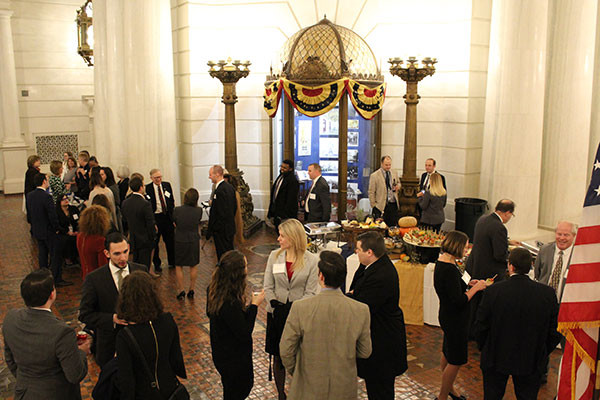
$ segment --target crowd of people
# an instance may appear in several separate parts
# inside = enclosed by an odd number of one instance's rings
[[[108,399],[118,392],[121,399],[185,399],[190,397],[180,379],[187,378],[176,321],[163,307],[155,282],[163,267],[158,246],[161,237],[165,244],[168,268],[175,268],[177,300],[194,299],[200,252],[202,210],[197,189],[187,189],[181,206],[175,206],[176,194],[157,168],[149,172],[150,183],[144,184],[144,176],[121,165],[117,171],[118,183],[111,168],[98,165],[98,160],[83,150],[76,159],[68,152],[62,161],[50,162],[51,176],[40,173],[40,157],[30,156],[25,181],[26,212],[32,235],[38,245],[40,269],[28,274],[20,285],[26,308],[9,312],[3,322],[6,362],[17,379],[18,398],[79,399],[79,383],[87,374],[86,356],[91,352],[102,371],[94,391],[94,399]],[[396,269],[387,254],[383,235],[373,231],[358,235],[355,250],[360,264],[349,287],[345,287],[347,261],[338,253],[323,250],[319,255],[307,251],[307,234],[297,212],[303,209],[305,222],[330,221],[331,195],[318,163],[307,167],[312,186],[299,202],[299,183],[290,160],[284,160],[272,187],[268,215],[276,226],[278,247],[267,258],[262,288],[250,288],[247,275],[247,259],[235,246],[240,243],[240,198],[231,175],[220,165],[210,167],[208,179],[213,183],[206,237],[213,240],[218,260],[206,292],[212,359],[221,378],[224,400],[245,399],[252,390],[254,379],[252,335],[259,306],[264,302],[267,313],[266,346],[279,399],[344,399],[357,397],[357,376],[364,379],[369,399],[394,399],[395,378],[408,370],[406,334]],[[556,331],[558,308],[577,227],[568,221],[558,223],[555,242],[541,248],[531,280],[533,260],[529,251],[518,247],[509,252],[509,244],[520,244],[509,239],[505,225],[515,214],[515,203],[507,199],[499,201],[493,213],[479,219],[465,270],[458,264],[467,254],[469,239],[462,231],[447,232],[435,265],[434,286],[440,302],[439,320],[443,335],[439,399],[466,399],[453,386],[461,366],[468,362],[468,338],[476,339],[480,350],[485,399],[502,399],[508,377],[512,375],[517,399],[535,399],[548,367],[548,357],[562,338]],[[369,193],[373,216],[383,218],[390,227],[398,222],[400,182],[392,170],[392,158],[383,156],[380,169],[371,174]],[[447,197],[445,177],[435,171],[436,161],[427,158],[417,197],[422,226],[439,231],[445,219],[443,211]],[[62,267],[79,262],[83,280],[79,317],[89,337],[83,339],[50,312],[59,288],[72,284],[62,279]],[[183,266],[190,267],[190,285],[184,285]],[[286,392],[286,376],[292,377]]]

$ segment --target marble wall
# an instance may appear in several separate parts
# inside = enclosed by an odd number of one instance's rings
[[[11,18],[19,105],[20,126],[23,137],[32,154],[35,150],[35,135],[78,134],[80,147],[94,151],[90,135],[88,109],[81,96],[93,94],[93,69],[87,66],[83,60],[77,53],[77,40],[75,24],[76,11],[82,4],[82,0],[61,0],[60,2],[51,0],[14,0],[9,3],[13,14]],[[27,97],[22,91],[28,91]]]

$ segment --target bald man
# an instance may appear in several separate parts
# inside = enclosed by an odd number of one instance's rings
[[[535,279],[539,282],[552,287],[555,291],[558,300],[560,301],[564,284],[566,280],[566,275],[569,268],[573,246],[577,230],[577,225],[567,221],[562,221],[557,224],[555,231],[555,242],[548,243],[541,248],[534,267]]]

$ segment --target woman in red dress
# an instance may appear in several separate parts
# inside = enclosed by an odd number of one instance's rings
[[[108,263],[108,259],[104,254],[104,245],[105,237],[110,228],[110,214],[103,206],[93,205],[82,212],[79,224],[79,232],[77,236],[77,247],[80,259],[82,275],[82,280],[90,272]]]

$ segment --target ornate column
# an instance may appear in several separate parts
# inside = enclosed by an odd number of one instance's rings
[[[11,21],[12,11],[0,9],[0,135],[3,135],[1,145],[4,173],[3,188],[4,194],[22,193],[24,186],[24,175],[27,168],[26,164],[27,156],[27,147],[21,135],[19,113],[16,77],[12,36]]]
[[[516,202],[516,217],[507,226],[514,239],[526,239],[537,235],[539,202],[546,71],[546,52],[548,16],[548,1],[538,1],[506,0],[493,2],[488,71],[480,188],[480,196],[489,201],[492,210],[498,200],[508,198]]]
[[[131,171],[143,173],[149,183],[148,172],[153,168],[161,168],[165,180],[170,181],[178,204],[180,191],[179,178],[179,165],[173,72],[173,57],[170,2],[166,0],[107,0],[94,3],[94,81],[95,85],[94,106],[94,138],[96,154],[101,162],[116,167],[122,164],[127,165]]]
[[[243,178],[243,171],[238,170],[237,159],[237,150],[235,110],[235,104],[237,103],[236,88],[236,83],[242,78],[247,77],[250,72],[248,68],[251,63],[249,61],[241,62],[237,59],[231,63],[231,59],[227,61],[221,60],[217,62],[208,61],[210,77],[219,79],[223,85],[223,92],[222,101],[225,105],[225,167],[233,178],[233,183],[240,195],[240,203],[242,210],[242,218],[244,222],[244,236],[248,238],[263,222],[253,215],[254,208],[249,186]],[[218,64],[219,68],[215,69]]]
[[[416,206],[417,200],[416,195],[419,189],[419,179],[416,174],[417,126],[417,106],[420,97],[417,91],[418,82],[424,78],[435,73],[435,67],[436,59],[424,58],[420,65],[416,57],[410,57],[405,64],[401,58],[395,58],[388,61],[391,65],[390,70],[391,74],[399,77],[407,83],[407,91],[404,96],[406,105],[406,112],[404,146],[403,173],[401,180],[401,189],[399,197],[400,205],[399,210],[401,216],[411,215],[416,216]]]
[[[585,156],[590,146],[595,155],[597,143],[590,145],[590,128],[591,122],[597,113],[591,112],[595,71],[590,61],[594,59],[596,36],[598,2],[594,0],[581,0],[575,3],[568,0],[557,0],[550,3],[549,43],[551,55],[548,65],[543,143],[540,196],[539,225],[554,229],[558,221],[565,219],[577,222],[581,216],[583,200],[589,181],[588,173],[591,164]],[[560,187],[561,196],[556,196],[557,187]]]

